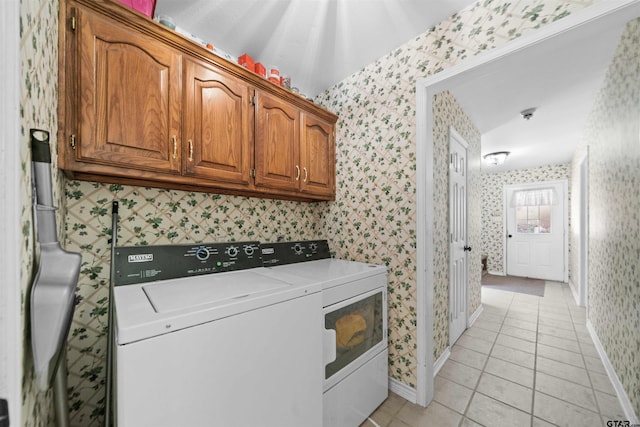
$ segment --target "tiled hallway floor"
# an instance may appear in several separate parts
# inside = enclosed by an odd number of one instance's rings
[[[482,288],[483,312],[471,328],[467,329],[451,350],[451,355],[435,379],[435,400],[425,409],[392,394],[370,418],[381,427],[476,426],[498,427],[543,426],[606,426],[607,420],[625,420],[617,398],[586,327],[585,309],[577,307],[568,285],[556,282],[546,282],[545,297],[540,297]],[[370,421],[366,421],[363,426],[376,426]]]

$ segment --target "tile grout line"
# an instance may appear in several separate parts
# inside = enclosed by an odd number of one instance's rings
[[[585,367],[585,371],[587,372],[587,377],[589,381],[591,387],[591,391],[593,396],[600,420],[602,425],[606,425],[605,422],[605,418],[600,406],[596,392],[593,382],[591,378],[591,374],[588,368],[583,351],[582,346],[580,343],[575,325],[574,318],[572,314],[570,308],[569,310],[569,315],[572,321],[573,331],[576,337],[580,351],[580,356],[583,363]],[[585,323],[586,321],[586,312],[585,314]],[[568,303],[566,308],[569,308]]]
[[[463,412],[463,416],[459,423],[459,427],[461,427],[464,421],[467,417],[467,413],[475,395],[477,392],[477,388],[479,383],[482,376],[485,371],[485,368],[489,360],[492,351],[495,345],[496,341],[501,329],[504,324],[504,320],[509,309],[507,309],[500,323],[500,327],[496,334],[496,336],[493,341],[490,349],[486,359],[481,370],[480,369],[480,374],[476,383],[472,391],[472,393],[466,406]],[[482,425],[478,422],[474,420],[471,420],[475,423]]]
[[[538,342],[539,337],[540,321],[540,298],[538,301],[538,306],[536,324],[535,347],[534,353],[533,380],[532,388],[531,407],[531,411],[530,426],[533,427],[534,420],[536,388],[537,372]],[[546,292],[546,280],[544,283],[545,290]]]
[[[461,427],[465,419],[470,419],[476,424],[484,426],[477,421],[467,417],[467,413],[472,402],[474,397],[478,393],[483,394],[477,391],[478,386],[482,377],[485,372],[485,369],[488,363],[494,348],[496,344],[497,339],[504,325],[505,320],[509,311],[509,309],[513,303],[515,296],[514,294],[509,301],[508,306],[504,314],[500,323],[500,327],[496,334],[496,337],[493,339],[492,344],[486,359],[481,370],[477,381],[472,391],[472,393],[466,406],[464,411],[463,416],[458,426]],[[488,396],[489,398],[493,399],[492,397]]]

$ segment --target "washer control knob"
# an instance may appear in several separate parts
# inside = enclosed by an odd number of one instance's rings
[[[198,260],[204,261],[208,259],[210,255],[210,251],[205,247],[200,247],[196,250],[195,255]]]
[[[226,251],[226,254],[230,257],[236,257],[238,254],[238,248],[233,246],[229,246]]]
[[[301,245],[302,244],[296,243],[293,248],[294,252],[298,255],[302,254],[303,250],[303,249]]]
[[[244,248],[244,252],[247,256],[251,256],[253,255],[255,250],[253,246],[245,246]]]
[[[310,243],[309,248],[310,246],[311,251],[315,252],[317,249],[317,243]]]

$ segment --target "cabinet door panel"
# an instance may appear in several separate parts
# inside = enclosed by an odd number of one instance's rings
[[[252,121],[253,111],[250,104],[250,90],[249,86],[229,76],[224,76],[212,67],[188,61],[186,65],[185,93],[186,97],[185,114],[185,137],[186,141],[184,160],[186,174],[206,178],[211,180],[244,184],[249,184],[249,176],[252,155],[250,142],[253,138]]]
[[[104,19],[94,16],[87,12],[79,11],[78,47],[80,55],[79,104],[79,145],[75,155],[78,160],[118,166],[129,166],[147,170],[180,173],[179,149],[180,135],[180,64],[181,58],[179,54],[165,48],[159,48],[156,42],[141,35],[134,34]]]
[[[335,169],[335,149],[333,131],[333,125],[307,113],[303,112],[302,117],[301,156],[301,163],[303,171],[301,186],[301,191],[306,193],[329,196],[334,195]]]
[[[256,163],[256,175],[255,180],[256,186],[260,186],[281,189],[298,190],[301,173],[299,161],[299,110],[291,105],[281,101],[264,93],[258,93],[257,98],[257,118],[255,143]]]

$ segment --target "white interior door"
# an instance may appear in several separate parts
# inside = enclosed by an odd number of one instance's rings
[[[467,298],[468,270],[467,253],[472,249],[467,244],[467,149],[468,145],[455,130],[450,129],[450,159],[449,182],[450,217],[450,318],[449,338],[450,345],[454,344],[466,328],[467,320]]]
[[[566,225],[567,221],[566,206],[566,181],[556,181],[530,184],[505,186],[505,209],[507,221],[506,240],[507,274],[509,275],[559,281],[566,281]]]

